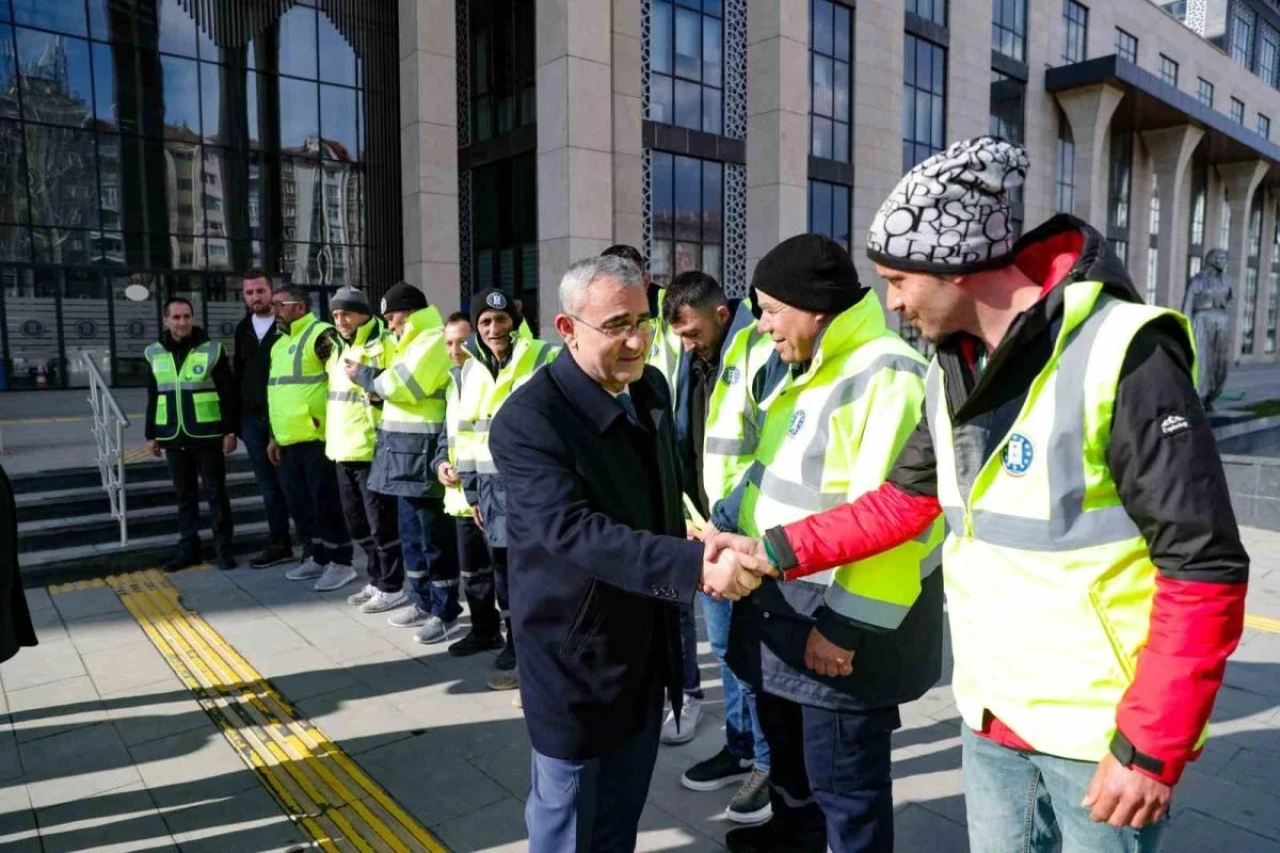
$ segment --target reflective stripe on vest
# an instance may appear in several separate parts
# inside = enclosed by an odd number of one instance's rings
[[[744,300],[737,307],[721,357],[721,369],[709,398],[704,433],[702,461],[702,485],[708,500],[713,504],[731,493],[750,467],[759,444],[760,410],[752,395],[752,388],[756,375],[774,353],[774,347],[769,336],[759,331],[748,300]]]
[[[220,402],[212,374],[223,352],[220,342],[206,341],[190,349],[179,369],[172,354],[159,342],[152,343],[143,352],[155,378],[157,395],[152,427],[157,441],[173,440],[182,435],[194,438],[214,438],[222,436],[222,416]]]
[[[510,360],[495,376],[474,356],[463,365],[456,446],[458,470],[481,475],[497,474],[488,445],[488,435],[494,417],[513,392],[523,385],[542,367],[559,354],[560,348],[531,337],[516,335]]]
[[[292,323],[288,334],[282,334],[272,346],[268,387],[268,407],[272,433],[278,444],[286,446],[307,441],[324,440],[328,377],[325,364],[316,356],[314,344],[316,336],[333,327],[307,314]]]
[[[380,409],[370,402],[367,394],[346,377],[346,362],[383,369],[394,347],[394,339],[379,318],[372,318],[359,328],[350,344],[340,341],[336,344],[326,367],[328,386],[325,425],[325,451],[328,458],[338,462],[371,462],[374,453],[376,429],[380,421]]]
[[[765,529],[799,520],[815,512],[838,506],[882,485],[899,452],[918,423],[923,402],[925,361],[887,327],[876,295],[870,294],[831,322],[818,344],[818,351],[808,371],[800,376],[788,375],[761,405],[765,413],[756,459],[748,470],[738,523],[742,533],[756,538]],[[881,554],[799,580],[827,587],[823,603],[846,618],[885,630],[896,629],[920,595],[921,581],[937,569],[943,524],[938,520],[918,538]]]
[[[970,726],[980,726],[989,711],[1040,752],[1094,763],[1107,754],[1115,728],[1115,709],[1134,678],[1138,652],[1146,642],[1156,574],[1144,536],[1122,506],[1106,457],[1121,370],[1134,335],[1154,320],[1171,317],[1180,324],[1194,354],[1193,336],[1185,318],[1171,310],[1119,300],[1105,293],[1098,281],[1065,284],[1062,328],[1048,362],[1030,386],[1021,410],[1006,434],[993,442],[984,417],[956,426],[951,419],[945,374],[935,360],[926,379],[927,412],[936,458],[938,497],[952,527],[944,546],[944,577],[955,662],[953,685],[960,713]]]
[[[450,368],[450,381],[447,389],[446,418],[447,432],[448,462],[461,474],[456,452],[460,398],[461,367]],[[444,510],[447,515],[462,518],[469,518],[472,514],[461,485],[444,488]]]
[[[381,387],[389,393],[380,393],[384,400],[380,428],[381,432],[423,436],[440,435],[444,430],[445,412],[450,360],[444,342],[443,319],[433,305],[410,314],[401,336],[397,341],[388,369],[375,381],[375,389]]]

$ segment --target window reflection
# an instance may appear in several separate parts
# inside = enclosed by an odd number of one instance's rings
[[[308,140],[318,135],[319,128],[317,83],[285,78],[279,79],[280,126],[281,149],[300,148],[306,145]]]
[[[72,35],[83,36],[87,34],[84,4],[78,0],[63,1],[55,0],[13,0],[13,16],[16,23],[48,29]]]
[[[23,117],[31,121],[79,127],[86,125],[91,113],[91,97],[89,47],[86,41],[17,27],[16,36],[18,70],[21,77],[21,94]]]
[[[315,9],[299,5],[292,8],[280,17],[278,24],[279,28],[279,73],[314,80],[317,75],[317,47],[316,14]]]
[[[352,87],[356,86],[356,58],[354,50],[326,14],[321,13],[318,18],[318,55],[324,59],[319,66],[319,79],[324,82],[341,84]]]
[[[720,3],[713,0],[679,0],[677,4],[655,0],[650,11],[650,98],[648,118],[653,121],[717,134],[722,132],[723,39]]]
[[[699,269],[720,280],[722,273],[723,216],[723,165],[718,162],[703,160],[653,151],[651,166],[653,208],[652,212],[653,232],[651,247],[650,270],[653,275],[668,280],[686,270]]]
[[[161,56],[161,62],[165,134],[166,138],[184,139],[190,135],[199,136],[201,128],[198,65],[195,61],[171,56]]]

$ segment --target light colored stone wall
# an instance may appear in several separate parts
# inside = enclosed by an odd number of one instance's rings
[[[614,241],[641,247],[643,239],[643,152],[641,143],[642,117],[641,0],[612,0],[612,40],[614,196]]]

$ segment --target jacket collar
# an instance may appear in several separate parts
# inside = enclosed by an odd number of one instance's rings
[[[203,328],[197,326],[193,326],[191,335],[181,341],[175,340],[167,329],[162,331],[160,343],[168,352],[188,351],[208,341],[209,337]]]
[[[571,407],[583,415],[598,434],[603,434],[616,420],[626,416],[622,407],[611,394],[586,374],[569,353],[554,360],[546,369],[569,402]],[[647,412],[656,428],[662,414],[662,407],[656,403],[643,374],[641,379],[631,384],[626,391],[631,394],[637,413]]]
[[[431,330],[443,327],[443,321],[439,311],[435,306],[428,306],[413,313],[407,318],[403,332],[399,338],[399,348],[403,349],[407,344],[419,335]]]
[[[382,320],[375,316],[371,316],[369,320],[364,324],[356,329],[355,334],[350,342],[343,341],[350,346],[363,346],[380,337],[383,333],[384,329]]]
[[[307,312],[291,323],[289,329],[284,334],[288,337],[293,337],[300,334],[311,325],[318,321],[314,314]]]
[[[825,363],[842,357],[868,342],[884,335],[887,328],[883,311],[876,291],[868,290],[858,302],[836,316],[821,333],[815,345],[815,352],[807,368],[796,375],[796,384],[804,384],[821,369]]]

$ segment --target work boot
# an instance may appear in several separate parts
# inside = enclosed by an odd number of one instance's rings
[[[725,835],[725,845],[731,853],[826,853],[827,847],[825,840],[805,842],[796,839],[793,829],[783,825],[779,819],[773,818],[766,823],[734,829]]]
[[[176,555],[170,560],[162,565],[162,570],[167,573],[172,573],[199,565],[201,561],[199,544],[190,544],[184,543],[179,545]]]
[[[232,543],[226,542],[219,544],[216,548],[216,565],[218,569],[226,571],[233,570],[238,567],[237,561],[234,555],[234,549]]]
[[[503,641],[500,633],[488,634],[479,633],[474,629],[461,639],[448,647],[449,655],[457,657],[466,657],[479,653],[503,648]]]
[[[291,542],[279,540],[272,540],[267,545],[265,549],[251,560],[250,565],[253,569],[262,569],[282,564],[294,562],[295,559]]]
[[[496,673],[488,679],[487,684],[490,690],[501,691],[514,690],[518,689],[519,685],[518,673],[513,670],[509,671],[500,671]]]

